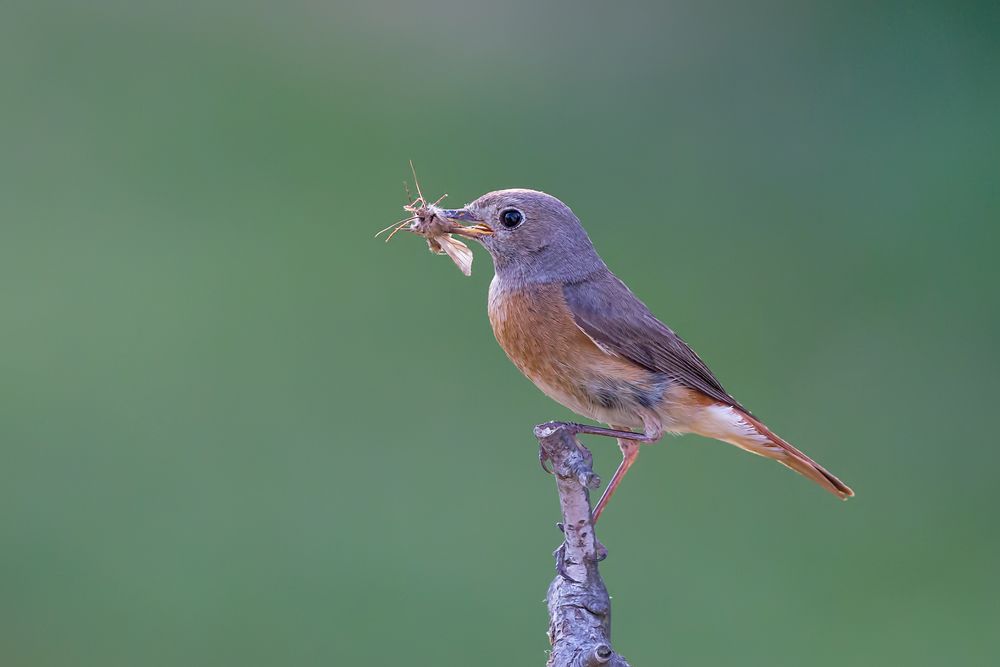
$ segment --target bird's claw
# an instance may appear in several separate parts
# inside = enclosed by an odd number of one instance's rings
[[[556,573],[571,583],[582,583],[569,575],[566,569],[566,557],[565,559],[566,545],[564,541],[555,551],[553,555],[556,561]]]
[[[554,474],[553,468],[550,468],[548,464],[552,461],[551,457],[547,454],[543,447],[539,446],[538,457],[539,463],[543,471],[548,474]]]

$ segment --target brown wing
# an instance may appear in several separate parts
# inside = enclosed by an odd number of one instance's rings
[[[563,290],[565,299],[577,325],[599,345],[651,371],[663,373],[682,385],[699,391],[716,400],[747,412],[722,386],[707,366],[685,342],[652,314],[646,306],[611,272],[605,269],[580,281],[565,283]]]

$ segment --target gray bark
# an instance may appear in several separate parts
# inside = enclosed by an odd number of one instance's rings
[[[548,634],[552,649],[547,663],[548,667],[629,667],[627,661],[612,649],[610,638],[611,612],[609,595],[598,570],[598,562],[606,556],[604,548],[597,540],[591,520],[591,509],[588,489],[599,487],[601,481],[593,471],[591,453],[576,440],[573,425],[559,422],[551,422],[534,427],[541,448],[540,457],[551,462],[557,485],[563,519],[564,542],[556,552],[557,575],[549,587],[547,595],[549,618]]]

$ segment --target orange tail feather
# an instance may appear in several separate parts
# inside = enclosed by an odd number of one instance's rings
[[[755,428],[759,434],[765,437],[777,447],[764,450],[755,449],[750,450],[775,460],[822,486],[830,492],[844,500],[854,495],[854,491],[838,478],[795,447],[775,434],[762,423],[749,415],[743,414],[744,419]]]

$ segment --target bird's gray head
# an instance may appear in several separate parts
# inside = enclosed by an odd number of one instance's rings
[[[525,283],[538,283],[581,278],[604,266],[585,231],[571,209],[557,198],[542,192],[526,189],[509,189],[487,193],[461,209],[439,210],[438,214],[453,220],[473,224],[458,233],[478,241],[491,253],[497,277]]]

